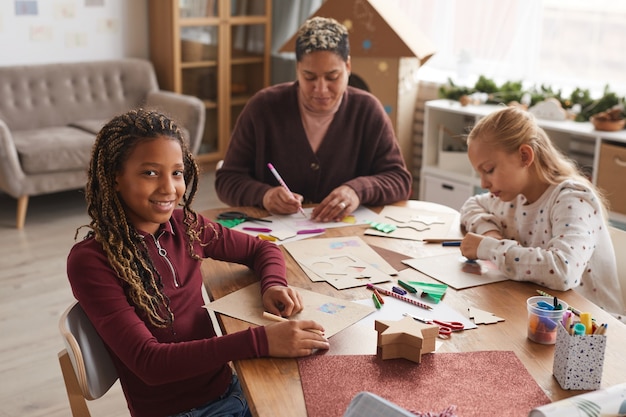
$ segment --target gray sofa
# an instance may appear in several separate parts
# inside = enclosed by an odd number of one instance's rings
[[[96,134],[104,124],[114,116],[136,107],[156,109],[169,115],[182,127],[193,153],[198,151],[203,133],[205,120],[205,106],[198,98],[160,90],[152,64],[148,61],[137,59],[116,60],[0,67],[0,191],[17,199],[17,229],[24,226],[29,196],[81,188],[85,185],[87,168]]]

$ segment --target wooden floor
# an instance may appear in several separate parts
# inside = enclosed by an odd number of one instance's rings
[[[63,345],[58,328],[58,319],[67,306],[74,300],[66,277],[65,267],[67,254],[74,243],[75,230],[79,226],[88,223],[83,195],[79,190],[30,198],[25,227],[21,230],[14,229],[16,201],[3,193],[0,197],[0,417],[27,416],[66,417],[71,415],[57,356]],[[106,396],[89,404],[93,417],[103,416],[112,417],[129,415],[123,395],[118,382]],[[197,211],[223,206],[214,193],[214,172],[202,173],[199,191],[193,206]],[[86,232],[84,228],[79,235],[81,239]]]

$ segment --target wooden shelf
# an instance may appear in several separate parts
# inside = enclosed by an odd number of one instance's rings
[[[205,2],[182,2],[178,0],[149,0],[150,56],[156,71],[160,89],[198,96],[206,105],[206,125],[201,147],[197,158],[200,163],[211,163],[223,159],[236,118],[241,107],[259,90],[270,84],[271,16],[271,0],[240,1],[232,0],[212,0]],[[253,50],[246,50],[246,45],[254,45]],[[183,8],[186,3],[190,7]]]

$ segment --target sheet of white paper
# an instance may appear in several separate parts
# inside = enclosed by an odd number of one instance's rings
[[[315,222],[310,219],[313,207],[304,208],[306,219],[300,212],[290,215],[273,215],[263,218],[272,221],[272,223],[246,221],[231,228],[254,236],[261,234],[271,235],[273,231],[280,231],[282,236],[287,236],[286,231],[292,231],[293,236],[278,240],[274,242],[278,245],[305,239],[323,234],[323,232],[319,233],[296,234],[299,230],[321,229],[325,229],[355,225],[363,225],[378,218],[378,214],[365,207],[361,206],[340,222]],[[259,232],[244,230],[244,227],[262,227],[271,229],[272,232]]]
[[[403,317],[403,313],[408,313],[415,316],[429,320],[435,319],[443,321],[457,321],[464,324],[466,330],[478,328],[471,320],[448,305],[443,301],[437,304],[419,299],[426,304],[430,305],[433,309],[427,310],[401,300],[391,297],[383,295],[384,303],[381,308],[359,321],[358,323],[373,329],[375,320],[401,320]],[[354,301],[367,306],[373,306],[373,300],[370,298],[362,300]]]
[[[292,238],[296,236],[296,232],[292,230],[288,229],[289,230],[284,230],[280,229],[282,230],[273,230],[270,232],[270,236],[274,237],[282,241]]]
[[[382,295],[385,302],[382,307],[351,326],[351,331],[357,331],[364,334],[372,334],[373,339],[376,337],[375,326],[375,320],[392,321],[397,321],[404,318],[403,313],[408,313],[426,319],[435,319],[449,321],[457,321],[463,323],[465,327],[464,331],[477,328],[475,324],[458,312],[443,302],[437,304],[431,303],[425,303],[432,306],[434,310],[427,310],[395,298]],[[367,306],[373,305],[373,301],[371,298],[354,302]],[[438,338],[437,337],[435,351],[446,341]],[[453,333],[450,337],[455,337]]]

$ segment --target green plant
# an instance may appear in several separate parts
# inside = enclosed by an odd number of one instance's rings
[[[550,86],[542,85],[538,87],[534,86],[524,91],[522,81],[508,81],[499,86],[491,79],[481,75],[473,87],[458,86],[448,77],[448,85],[442,85],[439,89],[439,97],[459,101],[465,96],[470,96],[475,93],[486,93],[488,104],[507,104],[514,101],[519,103],[527,93],[530,97],[530,107],[548,98],[556,98],[564,109],[572,109],[576,105],[580,106],[580,111],[576,117],[575,121],[588,121],[592,115],[606,111],[617,106],[621,106],[622,115],[624,112],[626,97],[620,97],[609,89],[608,85],[604,87],[603,95],[596,99],[592,98],[589,90],[578,87],[567,97],[562,97],[562,90],[555,90]]]

